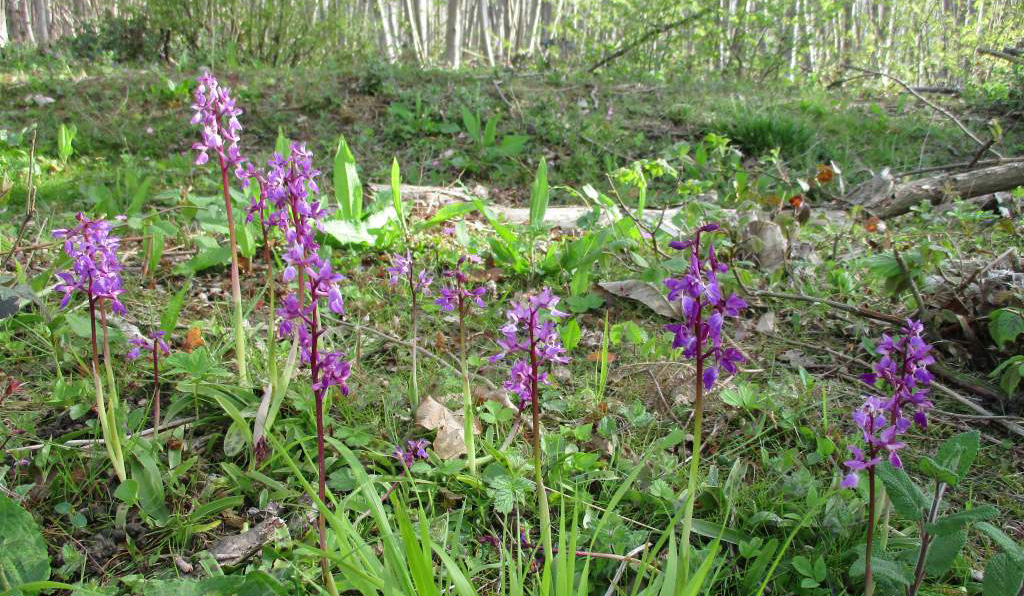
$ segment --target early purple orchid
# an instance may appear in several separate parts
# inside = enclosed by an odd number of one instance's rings
[[[429,441],[422,439],[417,440],[408,440],[405,448],[397,446],[391,455],[402,463],[406,471],[418,460],[425,460],[430,457],[426,450],[429,445]]]
[[[461,313],[472,304],[484,309],[486,305],[483,299],[487,292],[487,288],[482,286],[472,289],[468,288],[469,279],[463,268],[466,263],[480,264],[482,260],[478,256],[470,254],[460,257],[455,268],[444,272],[444,277],[454,280],[454,285],[440,289],[440,296],[435,300],[435,304],[441,306],[442,310],[450,312],[457,310]]]
[[[163,338],[166,333],[162,330],[158,330],[151,333],[148,339],[140,337],[132,338],[129,342],[133,347],[125,356],[132,360],[139,357],[143,348],[151,354],[153,373],[154,392],[153,401],[153,427],[158,434],[160,427],[161,398],[159,372],[159,355],[170,355],[170,348]]]
[[[557,309],[560,299],[547,287],[539,293],[527,296],[525,300],[515,301],[506,312],[506,323],[501,329],[502,337],[497,341],[501,351],[490,358],[491,363],[499,361],[509,354],[522,353],[526,354],[525,358],[516,361],[511,368],[505,387],[519,397],[519,408],[521,412],[529,408],[532,414],[532,446],[534,466],[534,481],[537,487],[538,510],[544,552],[550,557],[552,546],[550,527],[550,515],[542,471],[542,429],[540,418],[539,384],[548,382],[547,373],[540,368],[549,363],[568,363],[555,322],[567,314]]]
[[[697,230],[692,240],[670,242],[670,248],[689,251],[690,264],[687,274],[681,279],[666,279],[664,283],[669,288],[668,301],[679,301],[684,319],[683,323],[666,325],[665,329],[674,333],[673,347],[682,348],[684,357],[697,359],[705,390],[710,390],[720,375],[720,368],[733,375],[737,372],[737,364],[745,360],[737,348],[723,348],[721,331],[726,317],[737,317],[747,305],[745,301],[734,293],[724,298],[716,275],[728,271],[728,267],[717,259],[713,243],[709,242],[708,257],[703,259],[700,254],[700,238],[702,233],[713,232],[719,229],[718,224],[707,224]]]
[[[82,213],[78,213],[75,218],[79,223],[74,228],[53,230],[52,237],[64,240],[63,249],[72,260],[71,269],[55,274],[60,280],[55,289],[64,293],[59,307],[66,307],[77,290],[86,295],[91,305],[104,300],[110,300],[112,311],[123,316],[127,310],[118,298],[124,291],[120,274],[122,268],[117,255],[120,239],[109,234],[114,224],[104,219],[90,219]]]
[[[903,335],[895,338],[884,333],[876,351],[882,357],[873,367],[874,372],[861,376],[865,383],[872,386],[883,380],[889,391],[889,398],[868,394],[861,408],[854,412],[853,420],[861,430],[861,437],[867,450],[852,445],[848,447],[854,457],[844,463],[851,470],[842,483],[843,488],[853,488],[858,484],[858,472],[872,469],[881,461],[883,453],[894,467],[903,467],[898,451],[906,445],[898,438],[914,424],[923,429],[927,426],[926,411],[933,406],[927,398],[927,388],[933,378],[927,367],[935,361],[930,354],[931,347],[922,338],[923,326],[919,321],[908,320],[902,329]],[[912,412],[912,419],[907,419],[905,409]]]
[[[529,297],[524,301],[514,302],[506,313],[507,323],[501,328],[502,336],[497,341],[501,351],[490,358],[491,363],[497,362],[509,354],[522,352],[528,354],[527,359],[517,360],[511,367],[509,377],[504,386],[519,397],[519,408],[523,412],[533,404],[538,384],[548,384],[548,375],[539,368],[546,363],[567,363],[568,359],[565,355],[555,321],[567,315],[556,308],[560,299],[545,288],[541,293]]]
[[[201,140],[191,147],[198,152],[195,162],[196,166],[208,163],[209,157],[208,152],[212,151],[218,155],[225,164],[235,168],[235,176],[242,177],[244,160],[238,147],[239,137],[242,127],[237,118],[243,111],[238,108],[227,87],[222,87],[212,73],[206,71],[198,78],[192,108],[194,114],[191,123],[202,125]]]
[[[933,406],[927,398],[927,387],[932,381],[932,375],[926,368],[936,360],[930,355],[931,347],[921,336],[925,328],[919,321],[908,319],[901,330],[903,335],[896,338],[884,334],[876,349],[881,358],[873,367],[873,372],[862,375],[862,380],[871,387],[883,380],[889,396],[867,395],[863,404],[853,415],[853,420],[860,430],[864,448],[854,445],[849,446],[852,457],[843,464],[850,470],[841,483],[842,488],[855,488],[859,482],[859,473],[866,471],[868,476],[868,516],[865,547],[865,592],[869,594],[873,591],[873,544],[876,515],[876,471],[884,456],[894,467],[903,467],[898,451],[906,445],[900,438],[914,423],[923,429],[927,424],[926,410]],[[913,411],[912,421],[905,416],[905,410]]]
[[[726,316],[736,318],[747,305],[743,299],[734,294],[724,297],[718,279],[718,274],[726,272],[729,268],[718,260],[712,241],[708,243],[708,257],[701,255],[701,235],[720,230],[719,224],[711,223],[697,228],[692,239],[684,241],[674,241],[669,244],[672,248],[689,252],[689,269],[681,279],[666,279],[664,283],[669,288],[668,301],[678,301],[683,319],[682,323],[665,325],[665,329],[674,334],[673,347],[682,348],[684,357],[694,359],[696,371],[694,382],[693,446],[688,483],[688,494],[696,497],[702,438],[702,420],[705,401],[704,392],[711,389],[719,377],[721,368],[732,375],[738,371],[737,364],[744,361],[742,353],[736,348],[723,348],[722,331]],[[683,525],[683,569],[689,569],[690,545],[694,498],[689,498],[685,505]]]

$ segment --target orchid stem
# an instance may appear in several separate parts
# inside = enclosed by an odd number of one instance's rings
[[[230,272],[232,295],[234,306],[234,322],[236,361],[239,375],[239,383],[244,387],[249,387],[249,380],[246,363],[246,348],[242,302],[239,275],[239,266],[236,234],[232,202],[230,198],[227,165],[223,156],[220,156],[220,163],[222,178],[222,183],[229,234],[231,263]]]

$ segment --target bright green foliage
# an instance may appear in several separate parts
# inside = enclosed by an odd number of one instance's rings
[[[25,583],[44,581],[50,577],[50,564],[46,546],[39,528],[32,515],[20,507],[12,498],[0,493],[0,591],[13,590],[15,594],[19,593],[17,588]]]

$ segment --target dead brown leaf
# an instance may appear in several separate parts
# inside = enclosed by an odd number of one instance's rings
[[[679,316],[679,310],[677,306],[669,302],[661,289],[653,283],[635,279],[630,280],[607,282],[601,282],[597,285],[604,290],[616,296],[632,299],[640,302],[658,314],[670,318],[675,318]]]
[[[190,353],[199,347],[205,344],[200,327],[193,326],[189,329],[182,343],[182,348],[185,352]]]
[[[431,397],[427,395],[421,402],[416,412],[416,424],[428,430],[436,430],[437,432],[433,445],[434,451],[444,460],[453,459],[467,453],[463,435],[464,417],[454,412]],[[482,433],[482,426],[478,418],[474,420],[474,434]]]

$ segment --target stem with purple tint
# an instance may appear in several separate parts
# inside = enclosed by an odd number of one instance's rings
[[[159,350],[157,346],[153,346],[152,355],[154,392],[153,399],[153,424],[154,432],[158,435],[160,428],[161,406],[161,394],[159,368]]]
[[[411,251],[407,251],[407,257],[409,261],[409,270],[407,276],[411,298],[411,322],[412,326],[411,349],[411,395],[410,397],[413,415],[414,416],[420,401],[419,395],[418,372],[418,351],[417,347],[418,329],[418,316],[417,293],[416,283],[414,275],[414,263],[412,257]]]
[[[327,507],[327,500],[325,456],[324,401],[328,387],[324,386],[315,391],[315,410],[317,441],[317,456],[319,487],[318,495],[321,502]],[[311,343],[310,363],[312,383],[314,387],[320,379],[320,369],[318,348],[321,331],[318,327],[318,306],[316,298],[316,280],[311,282],[311,303],[313,307],[309,322],[311,330]],[[318,527],[319,545],[323,554],[321,560],[321,569],[324,580],[330,590],[334,584],[326,554],[327,550],[326,537],[326,519],[323,511],[318,511]],[[337,591],[332,589],[332,594]]]
[[[694,418],[693,437],[688,484],[687,499],[685,505],[681,544],[683,559],[682,572],[684,581],[688,578],[690,569],[690,538],[692,530],[692,525],[694,504],[697,488],[697,479],[699,472],[699,464],[702,447],[702,420],[704,405],[704,359],[705,355],[700,337],[702,324],[702,305],[697,297],[697,317],[693,331],[698,343],[697,353],[695,359],[696,368],[694,384],[695,393],[694,402]]]
[[[535,480],[537,491],[540,530],[546,561],[553,561],[553,554],[549,505],[544,484],[542,465],[543,460],[542,441],[542,427],[540,422],[539,393],[538,383],[540,371],[537,350],[537,339],[534,332],[537,322],[538,308],[532,308],[529,327],[530,357],[531,373],[530,377],[532,401],[531,405],[533,426],[532,438]]]
[[[464,441],[467,455],[467,464],[470,474],[474,476],[477,474],[477,462],[475,456],[474,416],[474,407],[468,369],[466,344],[465,321],[469,306],[463,291],[461,278],[456,275],[457,301],[459,316],[459,338],[460,362],[463,384]]]
[[[123,483],[127,478],[123,454],[118,434],[118,429],[112,403],[108,406],[105,400],[103,384],[99,371],[99,350],[97,334],[97,308],[102,308],[102,301],[90,295],[88,301],[90,316],[92,359],[91,367],[94,384],[97,414],[100,424],[105,446],[118,479]],[[106,332],[104,327],[104,336]]]
[[[242,386],[249,386],[249,380],[246,363],[246,346],[243,322],[243,313],[239,274],[239,266],[235,226],[232,202],[229,191],[228,172],[228,166],[223,155],[219,157],[222,180],[223,193],[225,204],[229,234],[231,262],[230,273],[232,296],[234,307],[234,322],[236,361],[239,373],[239,381]]]

